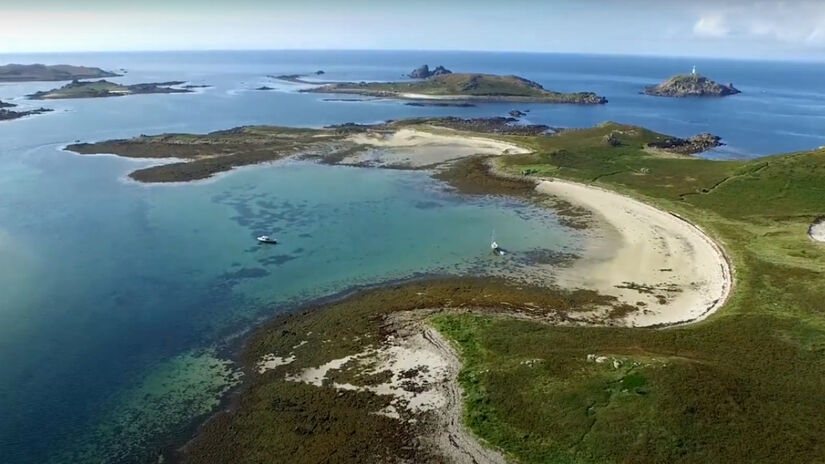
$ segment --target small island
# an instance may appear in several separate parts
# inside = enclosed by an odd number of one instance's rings
[[[115,97],[128,95],[147,94],[192,93],[192,87],[177,88],[185,82],[181,81],[175,81],[156,83],[147,83],[127,85],[119,84],[105,80],[93,81],[81,81],[75,80],[65,86],[47,91],[42,91],[29,95],[28,99],[39,100]]]
[[[0,66],[0,82],[20,82],[43,81],[64,81],[80,79],[86,79],[116,77],[120,75],[94,67],[90,67],[67,65],[55,65],[33,64],[28,65],[20,64],[9,64]]]
[[[303,92],[353,94],[384,98],[392,98],[406,100],[498,101],[548,103],[583,104],[606,104],[608,99],[591,92],[562,93],[544,89],[540,84],[517,76],[505,76],[489,74],[463,73],[444,73],[413,82],[350,82],[330,83],[312,88],[299,90]],[[307,83],[309,82],[292,80],[294,82]]]
[[[677,75],[668,79],[659,85],[646,87],[643,93],[653,96],[680,97],[720,97],[742,93],[731,84],[726,85],[720,84],[703,76],[699,75],[694,67],[691,74]]]
[[[17,106],[17,105],[1,101],[0,102],[0,121],[4,121],[17,119],[32,115],[41,114],[53,110],[46,108],[39,108],[31,110],[23,111],[15,111],[7,109],[9,108],[13,108]]]

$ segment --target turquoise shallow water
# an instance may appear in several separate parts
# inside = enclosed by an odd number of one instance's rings
[[[691,60],[593,57],[570,55],[326,52],[229,52],[182,54],[94,54],[74,56],[1,57],[0,62],[65,62],[130,69],[123,82],[183,79],[215,86],[195,95],[161,95],[45,103],[54,113],[0,124],[0,412],[0,453],[3,462],[134,462],[152,456],[165,437],[215,405],[221,393],[236,379],[232,365],[221,358],[227,339],[291,305],[348,288],[427,273],[467,273],[507,271],[501,261],[490,261],[488,244],[492,228],[517,263],[533,250],[576,251],[579,237],[559,225],[552,213],[510,199],[459,196],[424,173],[332,167],[294,161],[244,169],[204,182],[185,185],[147,186],[125,181],[123,176],[144,163],[107,156],[82,157],[59,151],[66,143],[174,131],[210,131],[249,123],[306,126],[428,115],[499,116],[513,105],[487,104],[472,108],[416,108],[396,102],[344,103],[292,92],[257,92],[248,90],[268,82],[265,75],[326,69],[329,79],[393,79],[422,61],[460,69],[524,75],[557,90],[595,90],[611,99],[607,107],[531,106],[530,121],[565,126],[585,126],[609,119],[640,124],[683,136],[706,130],[722,136],[730,145],[712,156],[739,157],[825,145],[823,65],[698,61],[707,74],[735,82],[746,94],[721,101],[672,100],[638,96],[638,88],[691,65]],[[0,85],[0,99],[26,104],[21,95],[55,86],[51,83]],[[264,232],[276,235],[283,243],[273,247],[258,246],[253,239]]]

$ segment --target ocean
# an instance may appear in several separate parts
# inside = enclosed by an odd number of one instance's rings
[[[47,55],[0,55],[0,62],[70,63],[128,72],[116,81],[127,83],[179,80],[212,86],[193,94],[31,102],[22,96],[61,85],[49,82],[0,84],[0,101],[54,108],[55,112],[0,123],[0,455],[5,463],[147,462],[156,460],[158,449],[185,436],[194,421],[214,410],[225,391],[241,379],[230,357],[242,336],[263,320],[302,303],[362,286],[426,275],[468,275],[509,272],[489,257],[490,232],[519,259],[546,250],[575,253],[582,240],[578,232],[560,225],[554,213],[511,198],[460,195],[424,172],[352,168],[291,161],[245,168],[206,181],[177,185],[142,185],[126,180],[127,173],[148,163],[109,156],[78,156],[60,150],[65,144],[168,132],[202,132],[255,124],[315,127],[346,122],[369,123],[415,116],[501,117],[512,109],[530,110],[525,121],[560,127],[584,127],[608,121],[636,124],[681,137],[707,131],[721,136],[727,145],[702,156],[724,159],[745,158],[825,146],[825,64],[644,57],[506,53],[318,51],[103,53]],[[266,75],[324,72],[323,80],[394,80],[422,63],[463,71],[520,75],[558,91],[593,91],[608,98],[607,106],[488,103],[469,108],[414,107],[395,101],[341,102],[323,95],[295,93],[296,86],[271,80]],[[641,89],[676,73],[689,72],[692,66],[717,81],[734,83],[744,93],[722,99],[668,99],[640,95]],[[282,243],[271,248],[256,244],[256,235],[275,234]],[[254,91],[265,84],[275,91]]]

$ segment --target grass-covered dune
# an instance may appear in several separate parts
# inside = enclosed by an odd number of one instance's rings
[[[517,76],[506,76],[487,74],[454,73],[434,76],[427,79],[407,82],[362,82],[332,83],[304,90],[308,92],[329,93],[343,93],[408,99],[437,98],[448,99],[514,101],[523,102],[586,104],[605,104],[608,100],[591,92],[564,93],[547,90],[537,83]]]
[[[511,173],[559,177],[598,185],[625,193],[688,218],[720,240],[732,259],[736,275],[734,293],[728,304],[710,319],[694,326],[662,330],[560,327],[496,316],[474,315],[440,315],[433,323],[459,346],[465,365],[459,379],[466,391],[466,423],[476,434],[521,462],[575,463],[580,462],[819,462],[825,460],[825,447],[820,438],[825,430],[825,294],[825,249],[805,235],[810,222],[825,210],[825,149],[737,162],[655,157],[642,148],[657,135],[635,127],[608,124],[595,128],[568,132],[560,136],[525,139],[537,153],[499,159],[500,168]],[[622,142],[616,147],[603,142],[610,133]]]

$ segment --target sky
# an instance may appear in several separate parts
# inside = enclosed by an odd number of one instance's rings
[[[688,56],[755,59],[825,60],[825,0],[770,1],[766,0],[544,0],[407,1],[341,0],[162,0],[0,0],[0,53],[35,52],[236,49],[367,49],[513,51]]]

